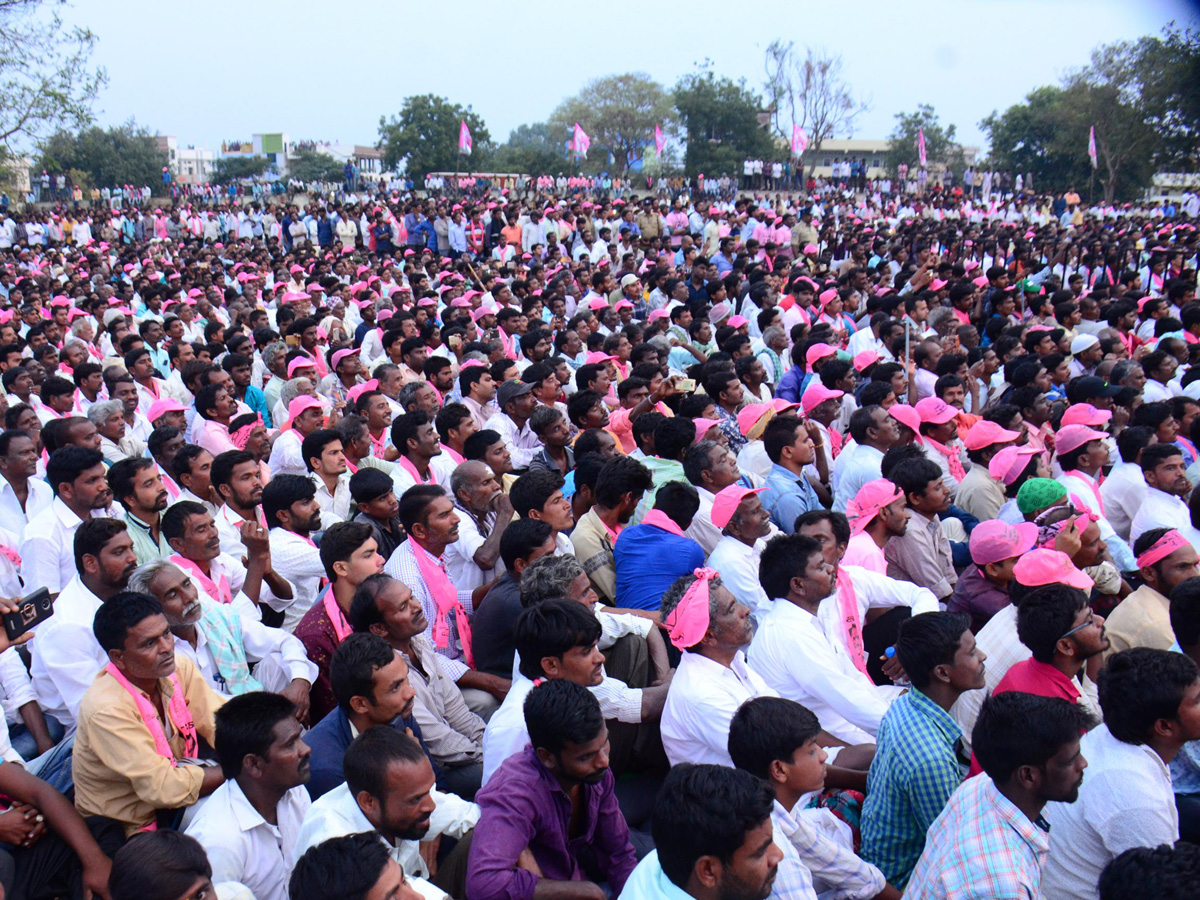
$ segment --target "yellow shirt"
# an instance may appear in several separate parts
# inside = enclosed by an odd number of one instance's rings
[[[73,758],[73,769],[77,808],[82,816],[101,815],[124,823],[127,837],[155,821],[157,811],[187,807],[198,801],[204,770],[194,765],[174,765],[156,752],[153,737],[142,719],[132,695],[103,669],[84,695],[80,706]],[[199,734],[212,746],[215,732],[214,712],[226,701],[211,689],[189,659],[176,655],[176,673]],[[170,746],[177,759],[184,756],[184,741],[168,719],[163,725]],[[174,689],[170,679],[160,679],[164,710]]]

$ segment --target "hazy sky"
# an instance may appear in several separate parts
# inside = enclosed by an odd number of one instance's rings
[[[592,77],[643,70],[668,88],[707,57],[716,71],[761,89],[763,49],[776,36],[842,55],[846,79],[872,106],[856,125],[854,137],[875,138],[889,134],[895,114],[929,102],[967,145],[985,143],[977,122],[993,111],[1020,101],[1029,90],[1086,63],[1095,45],[1157,32],[1168,22],[1196,15],[1197,3],[1180,0],[990,0],[755,4],[699,3],[570,4],[523,0],[510,4],[472,0],[419,4],[406,0],[290,0],[213,0],[190,4],[174,0],[75,0],[66,18],[92,28],[99,38],[96,60],[108,69],[110,82],[96,104],[101,124],[117,124],[129,118],[183,142],[218,149],[223,139],[249,139],[251,133],[285,131],[293,138],[374,144],[380,115],[396,113],[407,95],[433,92],[475,108],[499,142],[518,124],[544,120],[563,97],[574,94]]]

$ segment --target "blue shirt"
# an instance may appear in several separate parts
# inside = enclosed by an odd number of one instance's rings
[[[789,534],[793,533],[795,520],[801,514],[822,507],[816,492],[805,476],[799,476],[778,464],[773,464],[764,484],[768,489],[760,495],[763,507],[767,510],[773,523],[783,532]]]
[[[691,538],[678,536],[653,525],[641,524],[623,529],[614,546],[614,556],[616,568],[616,605],[621,608],[656,610],[660,608],[663,595],[674,581],[704,565],[705,555],[701,546]]]
[[[792,402],[798,403],[805,389],[812,378],[812,373],[805,371],[798,366],[793,366],[784,374],[776,388],[775,395],[779,398]]]
[[[262,417],[264,425],[269,429],[273,427],[271,416],[270,408],[263,391],[251,385],[247,385],[244,399],[243,400],[253,411],[259,413]]]

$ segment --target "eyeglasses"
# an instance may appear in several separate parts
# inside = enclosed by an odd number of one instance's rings
[[[1095,618],[1094,614],[1089,614],[1088,618],[1082,623],[1070,629],[1060,636],[1059,640],[1066,638],[1078,632],[1095,624]]]

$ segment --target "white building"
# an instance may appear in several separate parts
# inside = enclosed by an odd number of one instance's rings
[[[382,171],[382,152],[375,147],[309,140],[292,140],[287,133],[254,133],[249,141],[230,141],[222,144],[221,153],[222,157],[246,157],[261,156],[266,157],[276,175],[282,178],[288,175],[290,162],[298,158],[301,153],[314,152],[326,154],[342,164],[350,160],[358,167],[360,177],[378,178]]]
[[[810,146],[803,159],[806,169],[815,162],[814,175],[829,178],[832,174],[832,166],[835,161],[859,160],[865,159],[867,163],[867,177],[871,179],[882,177],[886,174],[887,154],[891,143],[885,139],[874,140],[860,139],[828,139],[823,142],[819,152],[814,153]],[[968,165],[974,165],[979,155],[979,147],[963,147],[964,159]],[[930,164],[929,171],[941,171],[941,165]],[[914,167],[918,164],[916,158],[909,163],[910,167]]]
[[[208,182],[211,178],[216,155],[213,151],[191,145],[184,147],[180,146],[177,137],[160,135],[155,138],[158,149],[168,154],[169,167],[175,181],[187,184],[199,184]]]

